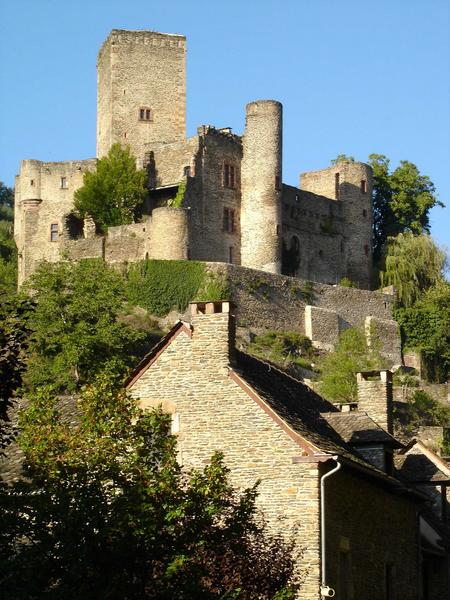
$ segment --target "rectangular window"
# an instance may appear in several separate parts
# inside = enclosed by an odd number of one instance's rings
[[[224,208],[223,215],[223,231],[230,233],[233,233],[235,230],[235,211],[232,209],[228,208]]]
[[[339,201],[340,184],[339,178],[340,179],[339,173],[336,173],[335,176],[335,199]]]
[[[363,193],[367,193],[367,185],[366,180],[361,180],[361,192]]]
[[[229,247],[229,263],[233,263],[233,247]]]
[[[144,120],[145,116],[145,111],[144,109],[140,109],[139,114],[140,120]]]
[[[144,121],[152,121],[152,111],[150,108],[146,107],[141,107],[138,112],[139,116],[139,120]]]
[[[58,231],[58,225],[57,223],[53,223],[50,227],[50,240],[51,242],[55,242],[58,241],[59,234]]]
[[[63,189],[67,189],[68,187],[67,178],[65,177],[61,177],[60,180],[60,188]]]
[[[233,165],[226,163],[224,164],[223,179],[223,183],[224,187],[233,188],[235,187],[236,180],[235,177],[235,169],[234,165]]]

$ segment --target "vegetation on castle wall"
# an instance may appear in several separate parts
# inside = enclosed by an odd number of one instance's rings
[[[371,349],[368,347],[365,334],[362,330],[351,328],[342,332],[336,345],[335,350],[324,357],[320,364],[319,391],[329,401],[338,403],[353,402],[357,401],[357,385],[356,376],[357,372],[385,368],[385,362],[378,351],[377,344],[372,341]]]
[[[182,180],[179,185],[177,193],[174,198],[170,199],[167,204],[171,207],[176,208],[180,208],[182,207],[186,191],[186,180]]]
[[[78,424],[69,426],[60,415],[57,396],[48,388],[42,388],[30,400],[29,407],[22,415],[19,443],[25,453],[27,480],[15,484],[12,489],[0,488],[0,539],[3,550],[0,559],[0,586],[5,597],[58,599],[99,598],[118,600],[189,598],[220,599],[231,598],[293,598],[298,587],[292,580],[294,570],[293,545],[270,533],[260,519],[256,508],[257,486],[238,491],[232,487],[221,454],[215,454],[204,469],[185,473],[177,463],[175,438],[170,435],[170,416],[158,411],[141,411],[135,400],[119,387],[113,373],[105,373],[84,389],[79,401],[80,417]]]
[[[145,260],[130,265],[127,275],[126,289],[129,302],[139,306],[158,316],[166,316],[172,309],[183,313],[191,300],[202,300],[217,301],[229,298],[229,288],[225,280],[218,276],[207,272],[205,263],[194,261]]]
[[[287,332],[269,331],[261,335],[255,337],[246,349],[249,353],[277,364],[285,368],[292,364],[308,369],[313,369],[312,364],[316,359],[316,353],[309,338],[301,334],[294,332]]]
[[[110,226],[115,226],[132,223],[140,214],[146,192],[146,180],[147,176],[145,170],[136,170],[136,161],[131,152],[129,147],[123,147],[118,143],[112,145],[107,155],[98,161],[96,171],[92,172],[88,171],[84,174],[83,186],[74,193],[74,206],[76,214],[81,218],[91,216],[100,230],[104,231]]]

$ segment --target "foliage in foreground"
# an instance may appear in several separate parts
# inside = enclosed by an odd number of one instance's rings
[[[169,434],[170,418],[159,411],[142,412],[126,392],[118,388],[109,374],[100,377],[81,394],[79,425],[70,428],[58,412],[58,400],[49,389],[42,389],[34,396],[21,420],[20,444],[25,452],[29,482],[18,484],[11,490],[1,490],[1,541],[5,550],[0,560],[0,584],[6,597],[37,599],[136,599],[291,598],[297,586],[290,583],[293,572],[292,546],[268,534],[256,511],[256,485],[238,494],[228,482],[228,472],[220,454],[215,454],[203,470],[186,473],[177,465],[175,439]]]
[[[14,202],[14,193],[13,189],[6,186],[0,180],[0,299],[3,294],[14,292],[17,284],[17,251],[13,236]]]
[[[323,359],[320,365],[321,373],[319,379],[319,392],[327,399],[332,402],[355,402],[357,398],[357,387],[356,376],[357,372],[383,368],[385,364],[377,349],[376,344],[368,348],[365,336],[362,330],[350,328],[342,332],[334,350]]]
[[[28,324],[33,333],[30,348],[31,357],[25,378],[27,385],[34,389],[40,385],[53,384],[61,390],[72,390],[92,377],[111,362],[123,371],[136,363],[155,341],[147,332],[139,331],[118,320],[126,301],[125,284],[122,276],[99,259],[88,259],[76,263],[66,262],[41,264],[29,281],[36,307],[28,317]]]
[[[99,229],[104,232],[109,226],[115,226],[132,223],[140,214],[146,191],[146,172],[136,170],[136,161],[128,146],[124,148],[117,142],[111,148],[106,156],[98,160],[96,171],[88,171],[84,174],[83,186],[76,191],[74,197],[74,207],[77,215],[81,218],[92,217]]]

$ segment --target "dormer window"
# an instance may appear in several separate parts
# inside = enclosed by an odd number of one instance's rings
[[[146,107],[141,107],[139,110],[139,120],[144,121],[153,121],[153,116],[152,111],[150,108]]]

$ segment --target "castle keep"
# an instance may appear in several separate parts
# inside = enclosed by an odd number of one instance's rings
[[[272,100],[258,100],[247,105],[245,132],[243,136],[234,135],[230,129],[201,125],[194,137],[186,138],[186,74],[185,70],[186,40],[184,36],[144,31],[113,30],[99,51],[98,62],[97,157],[105,155],[114,142],[130,145],[139,166],[148,171],[149,191],[144,218],[141,223],[110,228],[106,236],[97,235],[92,223],[76,224],[71,216],[74,192],[82,185],[84,171],[95,169],[96,159],[51,163],[24,159],[16,183],[15,237],[19,255],[19,284],[31,274],[41,260],[57,261],[63,255],[73,258],[101,257],[112,263],[150,258],[167,259],[191,259],[228,263],[334,285],[346,276],[363,288],[369,288],[372,256],[371,236],[372,220],[371,196],[372,180],[370,167],[362,163],[342,163],[323,170],[301,174],[299,188],[282,184],[282,104]],[[183,179],[187,186],[182,208],[171,207],[170,203]]]

